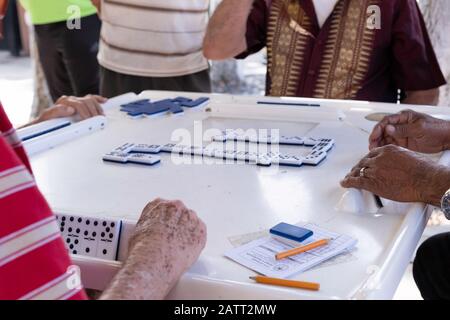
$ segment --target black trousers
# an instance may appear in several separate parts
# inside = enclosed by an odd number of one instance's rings
[[[101,23],[97,15],[95,14],[81,19],[81,29],[69,29],[65,22],[61,22],[42,25],[35,25],[36,39],[41,62],[46,79],[48,83],[49,90],[53,100],[57,100],[61,95],[68,95],[83,96],[89,94],[99,94],[99,65],[97,60]]]
[[[445,233],[433,237],[424,242],[418,250],[414,263],[413,270],[414,279],[422,295],[425,300],[450,300],[450,233]]]
[[[199,92],[203,92],[207,93],[211,92],[211,83],[208,69],[200,72],[188,75],[175,77],[145,77],[135,76],[118,73],[103,67],[101,67],[100,95],[101,95],[109,98],[126,93],[131,92],[138,94],[145,90],[157,90],[178,91]]]

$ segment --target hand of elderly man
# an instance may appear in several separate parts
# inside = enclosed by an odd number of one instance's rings
[[[102,108],[100,104],[106,102],[107,100],[106,98],[96,95],[87,95],[83,97],[63,96],[57,100],[55,104],[55,108],[64,108],[67,110],[72,110],[72,114],[78,114],[82,120],[96,116],[103,115],[104,113]]]
[[[105,102],[108,100],[103,97],[95,95],[88,95],[84,97],[63,96],[57,100],[54,106],[43,111],[35,120],[28,124],[29,125],[36,124],[48,120],[72,116],[77,115],[83,120],[90,118],[95,116],[104,115],[103,109],[100,104]]]
[[[173,287],[183,274],[198,258],[206,243],[206,226],[198,217],[195,212],[189,209],[180,201],[170,201],[158,199],[149,203],[144,209],[135,229],[134,233],[129,241],[129,253],[123,267],[117,274],[100,299],[118,300],[116,299],[148,300],[163,299]]]
[[[341,183],[344,188],[353,188],[366,190],[387,199],[402,202],[422,202],[439,206],[441,198],[450,186],[450,171],[444,167],[438,165],[432,161],[418,154],[398,146],[389,145],[384,147],[378,148],[373,150],[354,167]]]
[[[161,199],[156,199],[148,204],[144,209],[140,218],[136,226],[135,232],[130,241],[130,252],[136,251],[143,255],[141,257],[152,265],[158,265],[157,261],[148,261],[152,256],[156,258],[166,260],[163,264],[164,268],[170,268],[170,272],[176,273],[178,277],[190,267],[198,258],[206,243],[207,230],[205,225],[195,212],[189,209],[180,201],[169,201]]]
[[[392,144],[406,148],[415,151],[423,153],[437,153],[448,149],[450,144],[450,122],[438,119],[428,115],[409,110],[405,110],[398,114],[387,116],[375,127],[369,139],[369,148],[370,150],[387,145]]]

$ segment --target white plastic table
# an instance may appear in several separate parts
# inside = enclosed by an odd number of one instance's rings
[[[152,118],[133,120],[118,110],[119,104],[136,100],[136,95],[129,94],[113,100],[106,109],[108,123],[104,129],[32,156],[32,164],[39,187],[55,211],[98,217],[118,218],[136,222],[145,204],[156,197],[182,200],[204,220],[208,228],[208,243],[199,260],[181,280],[169,296],[170,299],[391,299],[422,234],[428,217],[425,206],[420,204],[399,205],[392,203],[377,214],[344,212],[337,206],[345,192],[338,183],[367,151],[368,134],[375,124],[363,117],[374,112],[397,112],[406,106],[373,103],[300,99],[284,99],[211,95],[211,102],[205,108],[188,110],[181,116],[168,115]],[[319,167],[283,168],[277,170],[246,164],[220,165],[192,164],[174,164],[169,155],[162,155],[162,164],[152,167],[103,163],[101,156],[126,142],[164,144],[171,141],[171,137],[187,130],[198,140],[200,125],[204,128],[269,128],[280,129],[282,134],[292,134],[335,139],[336,145],[326,160]],[[300,280],[319,282],[322,290],[315,292],[258,285],[248,279],[256,273],[224,257],[223,253],[232,247],[229,238],[265,230],[280,222],[296,223],[302,221],[315,223],[330,230],[350,235],[358,239],[357,247],[348,259],[308,271],[295,277]],[[140,94],[153,100],[181,96],[194,98],[202,95],[188,93],[150,92]],[[321,107],[257,105],[258,100],[278,102],[317,102]],[[449,117],[450,109],[407,106],[418,110]],[[84,278],[95,282],[94,276],[87,274]],[[86,266],[84,273],[94,272]],[[445,155],[440,161],[447,163]],[[90,259],[78,258],[85,262]]]

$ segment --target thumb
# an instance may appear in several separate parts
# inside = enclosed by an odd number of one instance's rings
[[[386,133],[390,136],[394,138],[398,138],[402,139],[407,138],[412,136],[411,127],[410,125],[406,124],[404,125],[388,125],[386,128]]]

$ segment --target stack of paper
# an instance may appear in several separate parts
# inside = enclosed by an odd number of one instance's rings
[[[323,239],[332,239],[329,244],[292,257],[277,261],[274,256],[278,253],[282,252],[295,248],[270,237],[267,237],[253,241],[240,247],[232,249],[224,254],[225,256],[246,267],[266,276],[281,278],[288,278],[298,273],[303,272],[348,250],[350,250],[356,245],[357,240],[352,237],[332,232],[322,228],[314,224],[299,224],[299,226],[313,231],[314,235],[302,243],[303,245]]]

